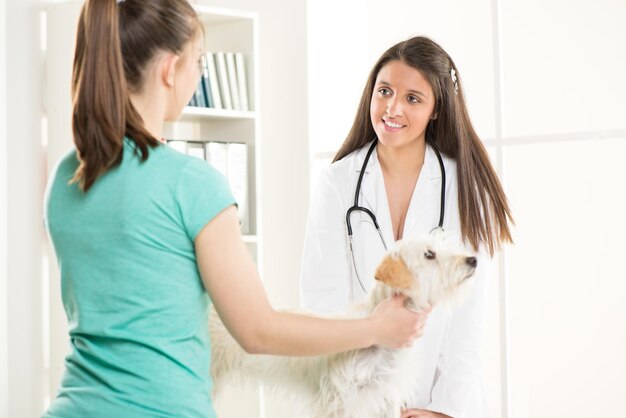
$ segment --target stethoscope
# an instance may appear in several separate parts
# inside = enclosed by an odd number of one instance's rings
[[[353,243],[353,233],[351,223],[351,213],[361,211],[368,215],[372,221],[376,229],[386,252],[388,248],[382,233],[375,214],[369,209],[359,205],[359,196],[363,178],[369,159],[377,144],[376,138],[371,145],[367,153],[361,168],[356,187],[353,206],[348,209],[346,215],[346,222],[348,234],[348,238],[352,262],[358,282],[363,292],[368,293],[358,273],[354,254]],[[437,157],[440,167],[442,179],[441,183],[440,202],[440,214],[438,226],[432,229],[431,233],[438,229],[443,230],[443,221],[445,213],[445,194],[446,174],[442,158],[438,149],[433,146],[433,149]]]

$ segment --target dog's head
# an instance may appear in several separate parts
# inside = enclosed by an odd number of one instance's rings
[[[471,285],[471,278],[475,271],[477,264],[477,260],[474,254],[470,253],[459,245],[454,245],[451,239],[445,239],[444,234],[426,234],[409,237],[397,242],[395,247],[386,254],[376,270],[375,278],[398,292],[409,296],[417,307],[423,306],[427,303],[442,304],[449,307],[462,302],[470,291]]]

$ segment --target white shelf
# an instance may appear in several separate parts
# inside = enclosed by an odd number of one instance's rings
[[[246,243],[258,243],[259,241],[259,240],[257,235],[242,235],[243,241]]]
[[[196,122],[201,122],[204,120],[252,120],[256,119],[256,112],[252,111],[244,111],[224,109],[208,108],[200,107],[186,106],[183,111],[179,119],[179,121],[189,122],[187,121]]]
[[[197,11],[204,25],[213,25],[227,23],[244,19],[251,20],[256,20],[256,14],[252,12],[214,7],[196,4],[192,4],[193,8]]]

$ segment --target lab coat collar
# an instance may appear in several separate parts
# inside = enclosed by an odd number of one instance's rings
[[[417,228],[427,230],[433,229],[436,225],[426,225],[425,223],[430,221],[431,216],[424,216],[426,211],[436,203],[435,207],[439,208],[439,195],[441,184],[441,171],[437,157],[432,147],[427,143],[424,163],[413,193],[405,221],[403,236],[409,235]],[[393,243],[393,232],[385,186],[376,150],[375,148],[366,167],[361,187],[360,204],[367,207],[375,213],[387,243]],[[355,164],[355,186],[366,155],[371,143],[369,143],[356,152],[354,160]]]
[[[441,178],[441,172],[438,160],[432,147],[427,143],[424,163],[420,177],[424,173],[426,173],[426,178],[433,180]],[[372,142],[370,141],[355,153],[355,163],[354,168],[357,173],[360,173],[366,156]],[[379,170],[379,161],[377,155],[377,149],[375,148],[365,169],[365,174],[369,174],[374,170]]]
[[[354,161],[355,162],[354,167],[356,172],[360,173],[366,156],[369,149],[373,141],[370,141],[364,146],[360,149],[356,151]],[[374,166],[378,166],[377,149],[375,148],[365,169],[366,174],[370,173]]]

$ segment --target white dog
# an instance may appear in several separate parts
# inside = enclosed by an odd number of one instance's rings
[[[415,377],[419,366],[418,359],[409,349],[388,349],[375,346],[331,355],[308,357],[293,357],[247,354],[230,335],[213,310],[210,321],[212,352],[212,362],[211,371],[217,396],[221,385],[227,381],[244,382],[259,382],[271,390],[277,390],[297,399],[300,405],[316,418],[376,418],[389,417],[397,418],[403,405],[411,404],[417,390]],[[378,267],[375,277],[377,281],[364,303],[355,304],[347,318],[365,317],[370,314],[379,303],[396,293],[407,295],[410,299],[409,306],[418,311],[429,303],[450,306],[461,302],[469,291],[470,279],[476,268],[476,258],[465,250],[453,247],[442,239],[441,235],[426,235],[404,239],[396,243],[395,248],[387,253]]]

